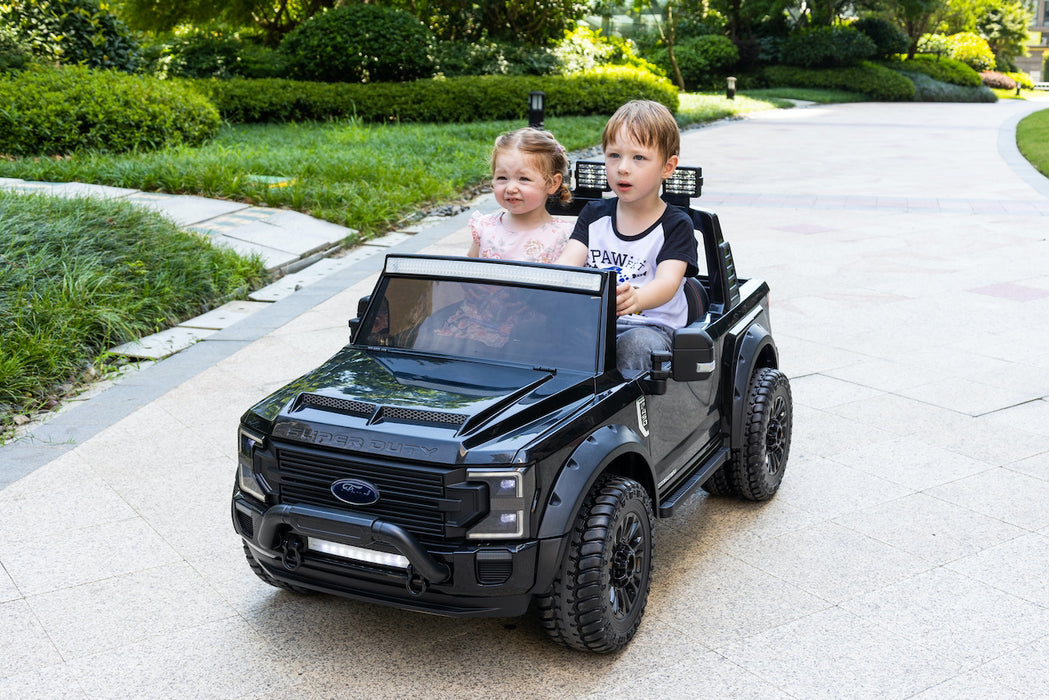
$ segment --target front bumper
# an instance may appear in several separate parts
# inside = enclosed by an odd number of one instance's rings
[[[359,513],[316,506],[282,504],[265,508],[235,492],[232,507],[233,524],[249,548],[252,556],[272,578],[295,586],[415,610],[455,616],[516,616],[524,614],[534,594],[547,590],[556,567],[560,538],[499,544],[432,544],[426,547],[413,534],[394,524]],[[406,557],[408,567],[387,566],[336,556],[307,547],[310,538]]]

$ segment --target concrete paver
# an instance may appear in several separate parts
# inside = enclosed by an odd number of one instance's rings
[[[703,165],[706,181],[700,205],[718,212],[741,274],[768,279],[780,359],[795,388],[795,434],[786,477],[777,496],[763,505],[697,495],[656,528],[656,568],[646,617],[634,642],[622,653],[598,658],[551,645],[533,619],[459,620],[414,614],[326,596],[298,596],[268,587],[250,574],[228,519],[237,421],[245,407],[328,357],[342,345],[359,296],[369,292],[386,249],[462,253],[470,243],[464,214],[412,234],[394,235],[383,247],[268,299],[264,309],[123,381],[0,450],[0,475],[9,474],[0,504],[0,697],[151,697],[181,695],[227,698],[314,697],[595,697],[929,698],[1040,697],[1049,685],[1049,509],[1049,324],[1049,182],[1020,159],[1011,140],[1018,119],[1041,104],[1005,101],[990,105],[850,104],[765,113],[684,133],[682,163]]]

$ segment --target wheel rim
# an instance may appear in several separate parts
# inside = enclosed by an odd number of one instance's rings
[[[611,563],[611,584],[609,594],[609,602],[614,616],[620,620],[630,615],[639,601],[641,594],[646,562],[646,534],[640,518],[635,513],[628,513],[616,528]]]
[[[777,474],[782,468],[787,446],[787,428],[788,412],[786,399],[778,395],[774,400],[766,433],[766,469],[771,476]]]

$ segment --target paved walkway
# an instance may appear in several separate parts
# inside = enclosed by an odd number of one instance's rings
[[[0,697],[209,697],[213,698],[476,697],[1035,698],[1049,689],[1049,356],[1049,184],[1020,158],[1011,139],[1020,116],[1046,104],[1005,101],[992,105],[854,104],[771,112],[686,133],[682,162],[705,167],[704,206],[718,211],[742,276],[762,276],[771,283],[774,327],[796,402],[794,444],[783,487],[769,504],[749,504],[697,495],[656,528],[657,562],[647,614],[635,642],[619,655],[598,657],[571,652],[549,643],[533,619],[458,620],[412,614],[325,596],[300,597],[262,585],[247,569],[228,518],[237,420],[249,404],[326,358],[343,344],[357,298],[371,289],[380,254],[335,272],[123,381],[0,450],[2,471],[14,475],[0,497]],[[462,216],[419,231],[389,249],[461,253],[469,243]]]

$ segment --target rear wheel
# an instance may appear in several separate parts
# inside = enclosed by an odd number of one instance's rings
[[[718,470],[703,486],[712,495],[730,496],[757,501],[767,500],[773,496],[781,483],[789,454],[792,429],[792,399],[788,378],[777,369],[763,368],[758,370],[750,382],[744,414],[743,441],[741,448],[733,453],[732,459]]]
[[[651,500],[642,486],[632,479],[609,475],[598,482],[587,496],[575,522],[561,567],[549,593],[538,598],[537,605],[543,626],[554,639],[570,647],[584,651],[609,652],[621,649],[633,638],[643,616],[650,584],[653,548],[653,520]]]

